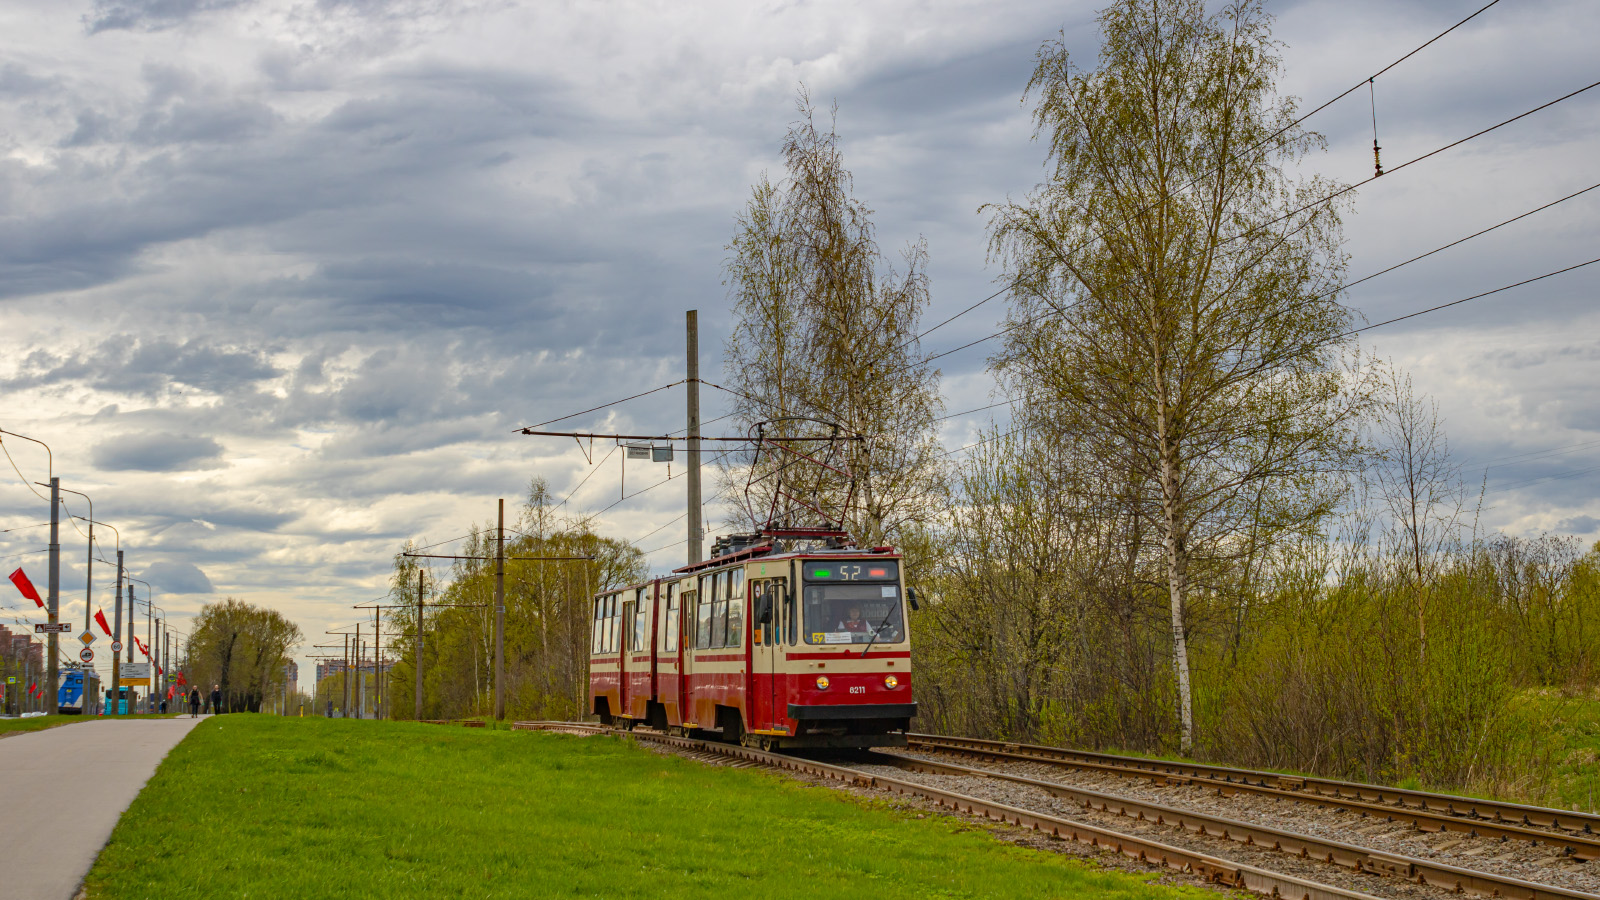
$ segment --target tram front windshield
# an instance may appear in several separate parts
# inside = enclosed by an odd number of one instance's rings
[[[804,636],[808,644],[839,644],[896,643],[905,640],[905,631],[899,586],[892,584],[808,584],[804,590]]]

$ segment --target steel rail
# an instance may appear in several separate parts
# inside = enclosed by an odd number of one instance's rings
[[[872,755],[887,765],[924,773],[986,778],[1027,785],[1071,801],[1093,811],[1116,814],[1159,825],[1176,826],[1203,836],[1218,837],[1321,861],[1369,874],[1392,876],[1458,893],[1523,900],[1568,900],[1600,896],[1371,849],[1333,840],[1123,797],[1003,772],[878,752]]]
[[[631,731],[570,722],[513,722],[513,729],[551,731],[571,734],[624,736],[701,753],[709,753],[744,760],[774,768],[930,800],[938,805],[1071,840],[1202,878],[1206,881],[1277,898],[1297,898],[1301,900],[1379,900],[1372,895],[1224,859],[1145,838],[939,789],[928,785],[896,779],[852,769],[735,745],[701,741],[644,730]]]
[[[954,753],[1037,762],[1127,777],[1140,777],[1175,784],[1192,783],[1215,787],[1225,795],[1240,791],[1407,822],[1424,831],[1451,831],[1478,836],[1525,840],[1552,846],[1584,861],[1600,859],[1600,838],[1595,838],[1589,820],[1600,822],[1600,817],[1508,803],[1297,776],[1197,764],[1162,761],[992,740],[916,734],[907,734],[909,746]]]

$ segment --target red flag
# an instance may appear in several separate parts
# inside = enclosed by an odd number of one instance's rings
[[[37,683],[33,683],[29,685],[28,691],[30,695],[37,695],[38,691]]]
[[[107,622],[103,614],[103,610],[98,610],[95,614],[94,619],[108,637],[112,636],[112,631]]]
[[[141,641],[135,636],[133,636],[133,640],[136,645],[145,656],[149,659],[149,651]]]
[[[174,698],[174,688],[169,685],[166,696],[169,701]]]
[[[20,566],[9,576],[11,580],[24,597],[33,600],[41,609],[45,605],[38,592]]]

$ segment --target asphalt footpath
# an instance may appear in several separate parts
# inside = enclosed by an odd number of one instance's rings
[[[118,820],[166,755],[201,719],[184,718],[133,720],[100,719],[0,738],[0,798],[4,798],[7,814],[0,817],[0,848],[4,848],[4,863],[0,867],[0,894],[9,900],[72,900]]]

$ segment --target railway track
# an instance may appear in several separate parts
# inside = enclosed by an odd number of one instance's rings
[[[1600,816],[1540,807],[1317,778],[1198,764],[1161,761],[1036,745],[934,735],[908,734],[909,748],[981,759],[1034,762],[1117,776],[1153,780],[1168,784],[1202,784],[1227,794],[1241,792],[1342,810],[1392,821],[1407,822],[1424,831],[1449,831],[1474,836],[1526,841],[1546,845],[1584,862],[1600,859]]]
[[[1016,825],[1192,875],[1211,882],[1270,896],[1316,900],[1374,900],[1373,895],[1163,842],[1147,834],[1130,834],[1096,825],[960,793],[921,781],[902,779],[835,764],[737,746],[689,739],[641,729],[630,731],[576,723],[518,722],[513,727],[579,734],[612,734],[660,744],[702,759],[759,765],[923,799],[956,811]],[[1268,849],[1370,875],[1389,876],[1451,892],[1526,900],[1600,900],[1600,896],[1363,848],[1330,840],[1005,773],[891,754],[871,753],[870,763],[921,773],[1003,780],[1042,790],[1086,810],[1127,816],[1142,825],[1174,826],[1196,834]]]

